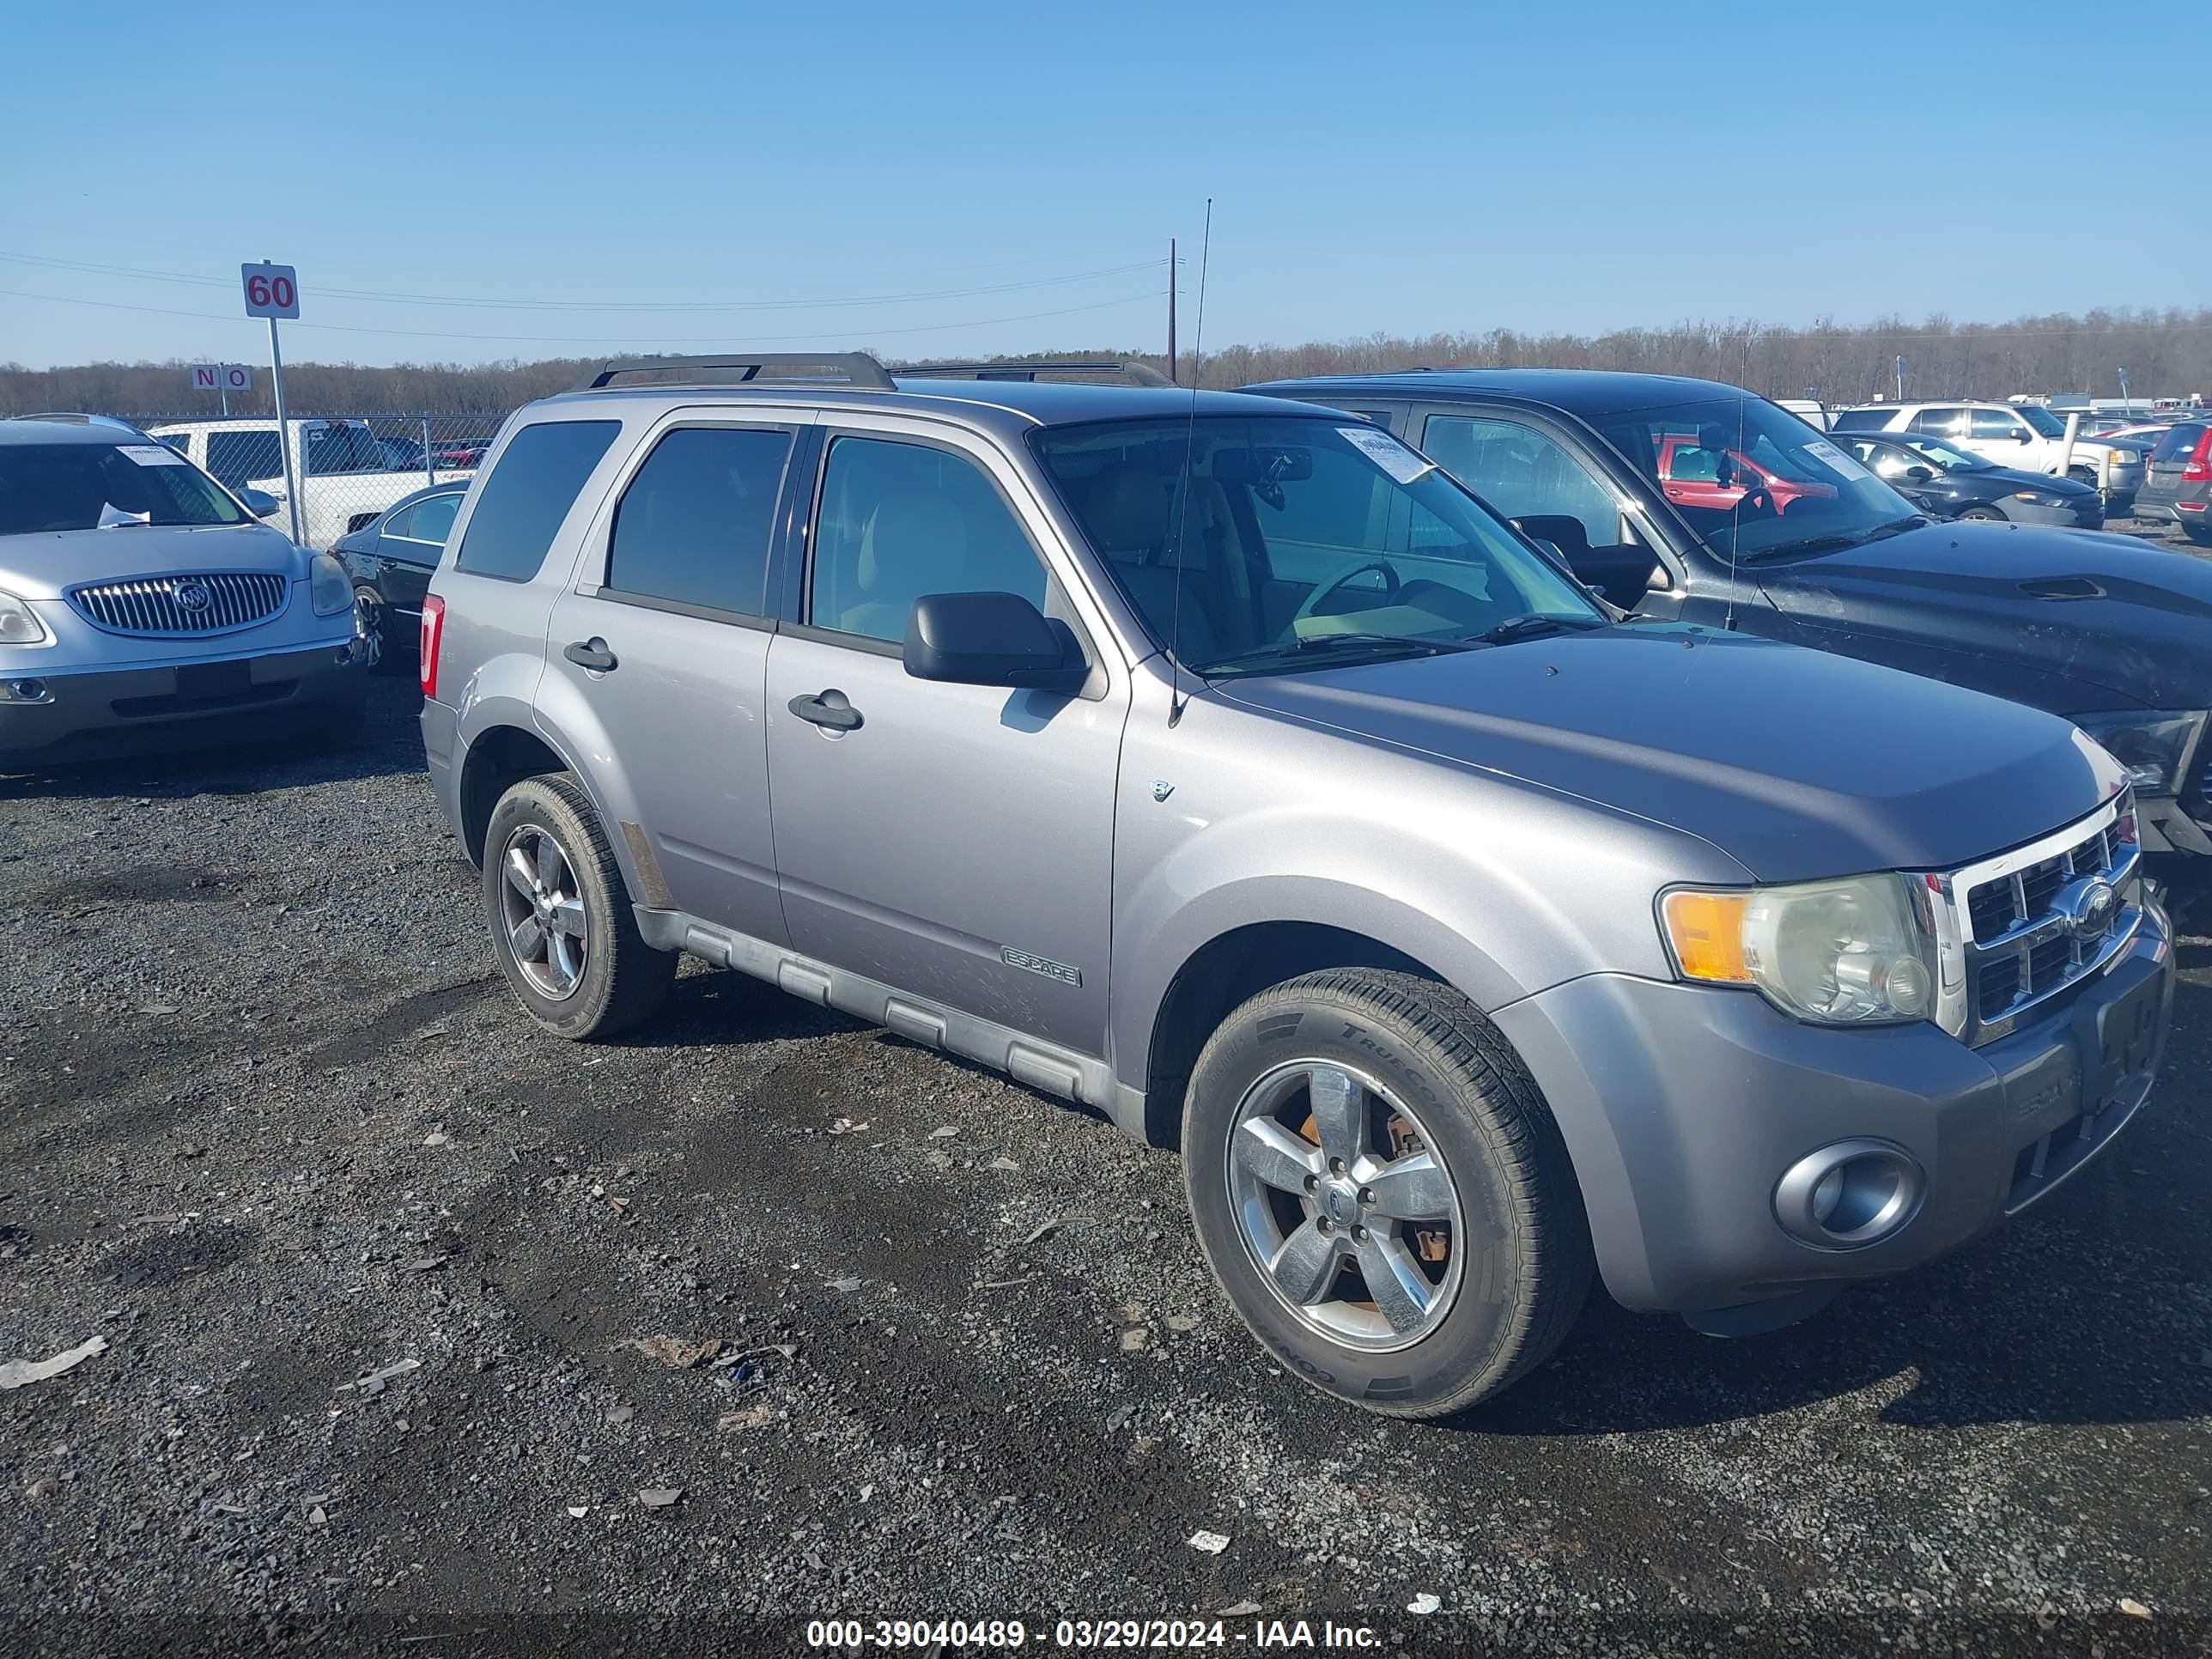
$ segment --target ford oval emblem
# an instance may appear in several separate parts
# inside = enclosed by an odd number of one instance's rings
[[[213,605],[213,595],[205,583],[195,580],[174,582],[171,590],[171,598],[180,611],[197,613],[208,610]]]
[[[2084,944],[2092,944],[2104,938],[2111,930],[2120,909],[2120,895],[2108,880],[2094,877],[2072,883],[2060,894],[2056,905],[2074,939]]]

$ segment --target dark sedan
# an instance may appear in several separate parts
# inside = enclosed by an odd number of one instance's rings
[[[376,663],[390,667],[412,659],[416,650],[422,601],[469,482],[461,480],[422,489],[400,499],[374,520],[339,539],[331,549],[353,583],[357,609]]]
[[[1837,443],[1921,509],[1939,519],[1994,520],[2094,530],[2104,527],[2103,500],[2096,487],[2073,479],[2001,466],[1984,457],[1938,439],[1908,433],[1883,436],[1837,434]]]

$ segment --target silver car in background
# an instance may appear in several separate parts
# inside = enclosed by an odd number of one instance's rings
[[[291,736],[338,742],[357,732],[365,708],[367,654],[357,635],[351,586],[335,559],[306,551],[254,519],[255,503],[235,497],[181,455],[124,422],[96,416],[60,416],[0,421],[0,772],[191,747],[242,737]]]

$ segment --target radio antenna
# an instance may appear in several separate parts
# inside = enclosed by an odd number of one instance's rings
[[[1206,198],[1201,249],[1201,266],[1191,370],[1193,378],[1186,438],[1186,450],[1179,481],[1174,547],[1175,559],[1175,598],[1171,615],[1170,650],[1171,680],[1169,726],[1172,729],[1179,721],[1186,700],[1182,695],[1179,646],[1180,617],[1183,582],[1183,546],[1188,501],[1194,482],[1195,422],[1202,368],[1203,329],[1210,243],[1212,198]],[[1171,265],[1171,286],[1176,278]]]

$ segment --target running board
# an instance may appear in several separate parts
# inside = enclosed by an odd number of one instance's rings
[[[1119,1097],[1133,1094],[1141,1123],[1142,1094],[1117,1090],[1109,1068],[1103,1060],[1054,1045],[987,1019],[933,1003],[878,981],[811,960],[789,949],[673,910],[632,907],[645,942],[659,950],[689,952],[719,966],[744,973],[805,1000],[836,1009],[886,1029],[920,1045],[957,1054],[999,1071],[1034,1089],[1101,1110],[1121,1121],[1115,1108],[1128,1104]]]

